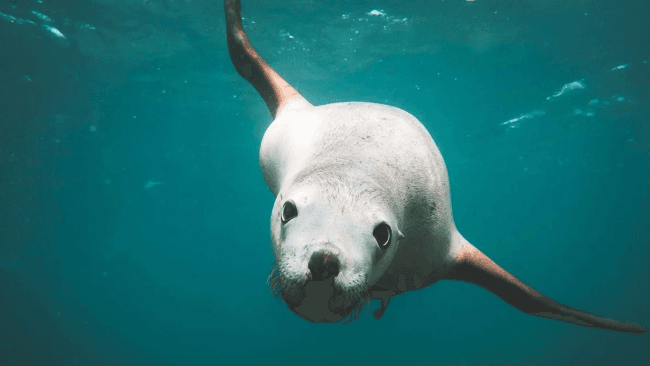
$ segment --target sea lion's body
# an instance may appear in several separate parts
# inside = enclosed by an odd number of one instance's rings
[[[447,171],[441,155],[429,133],[415,117],[397,108],[373,103],[338,103],[314,107],[271,68],[254,50],[241,25],[239,0],[225,0],[228,42],[231,59],[238,72],[258,90],[274,118],[264,136],[260,151],[260,162],[265,182],[276,198],[271,217],[271,237],[277,265],[270,278],[270,286],[281,295],[291,310],[305,319],[316,322],[336,322],[352,314],[369,298],[381,298],[383,306],[374,314],[378,318],[382,316],[392,296],[426,287],[442,279],[460,280],[476,284],[492,292],[511,305],[530,314],[589,326],[641,334],[645,329],[636,324],[607,319],[562,305],[536,291],[510,274],[462,237],[453,223]]]
[[[455,231],[451,209],[447,171],[442,156],[428,132],[416,118],[400,109],[384,105],[369,103],[338,103],[319,106],[312,106],[299,97],[290,100],[266,131],[260,148],[260,164],[267,185],[276,197],[283,186],[290,186],[297,177],[315,170],[335,169],[358,181],[374,183],[383,187],[382,196],[388,199],[401,231],[405,237],[400,242],[400,248],[385,273],[375,284],[396,294],[428,286],[446,275],[450,268],[452,242]]]

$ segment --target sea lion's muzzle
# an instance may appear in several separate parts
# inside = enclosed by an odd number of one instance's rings
[[[303,318],[313,322],[336,322],[348,316],[356,309],[360,307],[360,300],[366,296],[367,289],[364,281],[359,279],[355,282],[350,282],[350,273],[346,272],[346,258],[341,251],[332,245],[319,245],[308,257],[307,263],[301,262],[307,267],[303,274],[297,276],[293,272],[281,270],[292,267],[285,265],[280,265],[279,279],[282,289],[280,293],[290,309]]]

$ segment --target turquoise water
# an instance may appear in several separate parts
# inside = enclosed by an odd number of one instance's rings
[[[395,297],[380,322],[368,314],[349,324],[312,324],[299,318],[271,294],[265,281],[273,262],[269,236],[269,216],[274,198],[265,186],[258,168],[258,146],[271,117],[256,91],[235,73],[226,52],[223,5],[217,1],[111,1],[61,2],[44,0],[1,3],[0,132],[0,365],[639,365],[650,364],[649,337],[592,329],[523,314],[485,290],[469,284],[443,281],[423,290]],[[650,34],[646,2],[500,2],[486,1],[268,2],[243,0],[244,25],[259,53],[313,104],[347,101],[370,101],[398,106],[420,119],[435,139],[448,166],[455,221],[465,237],[506,269],[541,292],[565,304],[597,314],[649,326],[650,160]]]

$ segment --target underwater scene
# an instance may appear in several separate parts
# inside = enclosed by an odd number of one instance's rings
[[[277,198],[267,186],[260,165],[261,140],[274,119],[271,104],[244,78],[251,68],[230,57],[223,0],[5,0],[0,7],[0,366],[258,365],[650,365],[650,334],[617,331],[526,314],[485,286],[451,277],[392,297],[389,306],[369,295],[377,280],[364,282],[364,301],[354,314],[333,323],[311,322],[296,312],[282,276],[278,280],[276,255],[285,253],[272,245],[272,228],[300,214],[303,206],[272,213]],[[610,319],[650,326],[650,7],[645,1],[413,0],[341,1],[308,0],[241,0],[241,25],[260,57],[313,106],[344,102],[368,102],[398,107],[418,119],[433,138],[446,164],[455,226],[468,241],[518,280],[562,304]],[[298,264],[316,276],[310,260]],[[387,241],[403,233],[388,228]],[[379,255],[364,259],[380,268]],[[282,167],[282,158],[275,156],[271,168]],[[398,211],[394,200],[385,211]],[[347,231],[345,221],[333,230]]]

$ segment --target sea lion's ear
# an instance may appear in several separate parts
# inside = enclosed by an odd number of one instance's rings
[[[251,83],[261,95],[274,119],[291,98],[301,95],[297,91],[275,72],[259,55],[251,45],[242,26],[241,19],[240,0],[225,0],[224,3],[226,16],[227,36],[230,57],[233,64],[240,75]]]
[[[472,283],[480,286],[490,291],[509,304],[520,310],[533,315],[569,322],[585,326],[601,328],[624,332],[644,333],[645,329],[637,324],[618,321],[601,317],[563,305],[547,297],[528,286],[506,271],[467,241],[462,238],[459,251],[456,256],[454,266],[446,279],[458,280]]]

